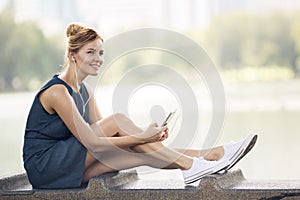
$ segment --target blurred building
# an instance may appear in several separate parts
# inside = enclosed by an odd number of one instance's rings
[[[118,31],[122,31],[135,28],[146,27],[161,27],[179,31],[192,28],[200,29],[205,27],[213,17],[237,10],[242,11],[247,11],[263,13],[273,10],[280,9],[292,9],[299,8],[300,2],[297,0],[261,0],[257,1],[249,0],[181,0],[130,0],[126,1],[122,0],[112,0],[108,1],[100,0],[17,0],[4,0],[0,5],[2,8],[7,4],[14,5],[15,15],[16,21],[31,20],[35,21],[49,34],[56,31],[61,31],[69,23],[75,21],[79,21],[86,24],[96,26],[102,32],[109,34]]]

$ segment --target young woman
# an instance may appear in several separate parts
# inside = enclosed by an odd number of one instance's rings
[[[71,24],[66,28],[67,46],[65,57],[65,69],[59,74],[55,75],[40,89],[35,98],[28,117],[26,126],[23,153],[24,166],[30,182],[34,188],[72,188],[79,187],[93,177],[104,173],[145,165],[157,168],[172,169],[181,169],[185,183],[189,184],[198,180],[207,175],[223,170],[228,170],[252,148],[257,138],[257,135],[250,135],[241,141],[214,148],[209,151],[191,150],[175,150],[165,147],[162,143],[168,136],[168,126],[160,127],[152,123],[146,130],[142,130],[123,114],[117,113],[105,118],[102,117],[92,92],[83,82],[88,75],[96,76],[103,62],[103,40],[95,30],[76,24]]]

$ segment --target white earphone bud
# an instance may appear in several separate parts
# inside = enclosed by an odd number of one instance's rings
[[[76,61],[74,56],[72,56],[72,60],[75,62]]]

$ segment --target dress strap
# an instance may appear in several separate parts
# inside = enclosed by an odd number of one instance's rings
[[[58,77],[59,74],[55,74],[52,78],[53,79],[51,79],[41,88],[37,94],[38,97],[39,95],[39,94],[53,85],[57,84],[61,84],[65,86],[68,90],[68,91],[70,94],[71,96],[73,92],[73,89],[65,82],[59,78]]]

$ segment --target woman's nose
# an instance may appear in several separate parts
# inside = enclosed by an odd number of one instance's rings
[[[98,63],[99,61],[102,66],[104,60],[102,55],[97,55],[95,58],[95,59]]]

